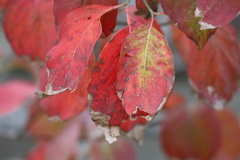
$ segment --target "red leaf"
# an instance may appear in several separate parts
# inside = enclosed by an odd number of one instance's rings
[[[40,59],[45,61],[46,57],[45,56],[49,49],[54,46],[57,40],[57,37],[54,25],[54,17],[52,13],[53,5],[53,1],[51,0],[46,1],[42,0],[9,0],[4,10],[3,22],[5,33],[10,43],[17,55],[22,56],[26,55],[31,57],[32,60]]]
[[[118,6],[114,7],[96,6],[86,6],[75,10],[69,14],[64,20],[59,32],[59,36],[60,40],[58,44],[49,51],[47,55],[47,68],[49,72],[49,77],[45,92],[46,95],[53,95],[57,94],[66,90],[73,90],[77,88],[80,80],[84,71],[86,70],[88,61],[94,45],[97,40],[101,34],[101,25],[99,19],[101,16],[107,12],[117,8]]]
[[[143,1],[144,0],[136,0],[136,5],[137,11],[135,13],[138,15],[143,15],[145,19],[147,19],[151,17],[151,15],[147,8],[146,7]],[[150,7],[154,12],[157,12],[158,6],[158,0],[146,0],[146,1]]]
[[[126,39],[123,45],[118,66],[116,84],[116,88],[118,95],[121,99],[124,107],[129,116],[136,114],[138,110],[147,114],[141,115],[150,121],[163,106],[170,91],[172,87],[174,79],[174,70],[173,63],[172,54],[162,34],[153,28],[151,24],[147,23],[137,29],[130,34]]]
[[[219,123],[215,111],[211,108],[203,104],[197,103],[199,104],[192,105],[185,108],[183,107],[167,112],[166,118],[163,124],[162,130],[160,138],[161,138],[160,142],[161,142],[164,149],[169,156],[173,158],[186,159],[200,159],[204,160],[213,158],[214,155],[217,151],[219,147],[221,135],[219,127]]]
[[[0,0],[0,10],[2,10],[6,7],[5,6],[9,0]]]
[[[108,36],[109,36],[112,31],[115,27],[116,26],[117,14],[118,12],[116,8],[115,10],[113,10],[104,14],[101,18],[102,30],[104,34],[103,36],[107,37]],[[118,0],[86,0],[85,5],[95,5],[93,4],[97,5],[110,6],[114,6],[118,5]]]
[[[187,37],[194,41],[198,47],[199,50],[201,50],[207,42],[213,33],[214,35],[215,30],[210,29],[208,30],[200,30],[200,24],[198,24],[201,18],[197,17],[195,17],[196,4],[195,0],[186,0],[182,1],[176,0],[159,0],[164,11],[169,17],[178,27],[180,29],[185,33]]]
[[[78,8],[89,5],[96,5],[109,6],[113,6],[118,5],[118,0],[109,0],[111,1],[103,0],[55,0],[54,5],[54,14],[56,18],[56,22],[57,30],[58,30],[62,23],[65,17],[72,11]],[[116,24],[117,14],[117,10],[113,10],[105,14],[101,17],[102,31],[103,29],[104,36],[106,36],[110,35],[111,31],[115,28]]]
[[[20,107],[28,100],[30,100],[35,97],[34,92],[36,89],[36,85],[32,83],[26,81],[18,80],[12,80],[0,84],[0,115],[4,115],[9,114],[16,110]]]
[[[197,7],[195,11],[195,16],[197,17],[201,17],[201,21],[198,23],[201,25],[201,29],[210,29],[223,26],[224,25],[228,23],[232,20],[239,14],[240,10],[240,1],[238,0],[196,0],[197,4]]]
[[[78,118],[71,120],[58,134],[57,134],[55,138],[48,142],[43,142],[38,145],[37,148],[30,152],[28,156],[27,155],[27,160],[71,160],[76,159],[78,152],[77,154],[78,143],[78,139],[80,135],[80,126],[81,124]]]
[[[240,130],[239,123],[238,119],[235,114],[228,109],[222,109],[224,110],[217,111],[217,116],[220,122],[221,136],[221,142],[220,147],[217,153],[214,157],[213,159],[216,160],[236,160],[239,158],[240,152],[240,139],[239,134],[240,136]]]
[[[91,81],[89,85],[89,93],[91,96],[90,104],[91,116],[92,120],[98,125],[100,129],[104,131],[106,138],[110,143],[116,140],[115,136],[119,136],[119,127],[123,121],[127,120],[128,116],[122,106],[121,101],[118,97],[116,91],[114,87],[114,83],[116,79],[116,70],[117,64],[119,60],[120,51],[122,44],[125,40],[125,39],[129,34],[129,28],[125,26],[125,28],[118,32],[105,46],[101,53],[97,64],[94,69],[91,77]]]
[[[83,1],[85,0],[54,0],[54,4],[53,11],[55,18],[55,23],[57,30],[58,31],[67,15],[74,10],[81,7],[82,6],[84,2]]]
[[[49,116],[59,116],[61,120],[65,120],[73,117],[77,115],[81,112],[86,108],[88,103],[87,92],[87,88],[89,83],[92,70],[95,64],[95,58],[93,54],[92,54],[88,67],[89,67],[84,73],[82,78],[79,84],[79,87],[73,92],[68,91],[61,93],[57,95],[51,96],[41,100],[41,106]],[[43,67],[40,76],[41,83],[40,85],[40,89],[43,90],[46,85],[47,81],[47,76],[46,67]],[[38,94],[42,94],[41,91],[38,91]]]
[[[139,25],[136,25],[136,23],[143,24],[150,22],[151,22],[151,19],[147,20],[145,19],[141,16],[136,15],[135,12],[137,11],[136,8],[137,7],[132,6],[130,7],[126,7],[127,19],[128,25],[131,26],[131,32],[139,27]],[[156,20],[154,19],[153,23],[153,27],[159,31],[159,32],[163,34],[163,32],[160,27],[160,26]]]
[[[128,160],[134,160],[136,159],[135,152],[133,147],[129,141],[123,139],[119,139],[119,140],[112,144],[109,144],[105,141],[99,140],[101,141],[96,141],[93,143],[91,145],[89,156],[89,160]]]
[[[186,48],[180,51],[185,60],[187,64],[188,69],[188,73],[191,84],[198,93],[200,98],[206,99],[212,103],[215,107],[223,107],[224,103],[230,100],[236,91],[238,87],[240,76],[240,49],[238,45],[237,33],[235,29],[229,24],[221,28],[220,28],[201,52],[198,52],[194,44],[189,41],[184,41]],[[176,37],[178,40],[183,42],[183,33],[182,36]]]
[[[104,131],[106,139],[111,143],[117,139],[115,137],[119,135],[119,128],[122,122],[127,120],[129,116],[127,114],[125,110],[122,105],[121,101],[117,95],[116,90],[114,87],[114,83],[116,79],[116,70],[122,44],[125,40],[125,39],[129,34],[129,29],[134,30],[142,24],[136,21],[135,20],[134,24],[129,27],[126,27],[120,31],[114,36],[112,38],[105,46],[100,55],[99,60],[92,74],[91,80],[89,87],[89,92],[91,96],[91,106],[90,104],[91,112],[91,116],[93,121],[98,125],[100,129]]]

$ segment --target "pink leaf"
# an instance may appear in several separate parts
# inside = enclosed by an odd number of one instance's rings
[[[36,148],[28,154],[27,159],[28,160],[71,160],[76,159],[77,155],[78,155],[77,151],[78,145],[78,139],[80,135],[80,129],[81,123],[79,117],[70,121],[56,136],[56,137],[51,140],[47,142],[40,142]]]
[[[14,111],[18,109],[19,107],[23,106],[24,102],[28,101],[35,97],[34,92],[36,89],[36,85],[32,83],[26,81],[18,80],[12,80],[0,84],[0,115],[4,115],[9,114]]]

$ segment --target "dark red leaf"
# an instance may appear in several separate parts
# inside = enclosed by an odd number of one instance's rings
[[[206,99],[212,103],[215,107],[222,108],[226,102],[230,100],[238,88],[240,76],[240,49],[238,44],[237,33],[233,26],[229,24],[223,27],[218,29],[216,33],[200,53],[191,41],[185,40],[184,35],[175,31],[172,33],[177,33],[179,37],[175,37],[179,42],[182,41],[179,45],[183,45],[182,43],[185,43],[180,51],[180,53],[184,59],[187,65],[188,69],[188,73],[190,82],[193,87],[198,93],[200,98]]]
[[[169,17],[178,27],[181,30],[187,35],[187,37],[194,41],[198,47],[199,50],[201,50],[207,42],[213,33],[214,35],[215,30],[210,29],[206,30],[200,30],[200,24],[197,23],[202,19],[199,17],[195,17],[196,4],[195,0],[186,0],[182,1],[176,0],[159,0],[164,11]]]
[[[9,114],[16,110],[20,107],[24,105],[24,102],[31,100],[35,97],[34,92],[36,90],[37,86],[34,84],[30,82],[19,80],[12,80],[0,84],[0,115],[4,115]]]
[[[87,88],[89,83],[92,70],[95,64],[95,58],[93,54],[90,58],[89,64],[88,67],[89,67],[84,73],[78,87],[74,92],[68,91],[52,96],[46,98],[41,100],[41,107],[44,109],[48,116],[59,116],[61,120],[65,120],[73,117],[77,115],[81,112],[87,107],[88,101],[88,97]],[[40,76],[41,83],[40,88],[43,92],[46,85],[47,81],[47,76],[46,67],[43,67]],[[42,94],[42,92],[38,90],[38,94]]]
[[[91,54],[94,45],[97,40],[101,34],[101,24],[99,20],[101,16],[107,12],[117,8],[120,6],[115,7],[97,6],[86,6],[75,10],[69,14],[64,20],[62,24],[59,32],[59,36],[60,40],[58,44],[49,51],[47,55],[47,69],[49,73],[49,77],[47,87],[46,85],[45,95],[53,95],[57,94],[66,90],[75,90],[78,86],[80,80],[83,76],[83,72],[86,70],[89,58]]]
[[[119,127],[123,121],[127,120],[128,116],[123,107],[121,101],[117,95],[116,91],[114,87],[114,83],[116,79],[116,70],[117,64],[119,60],[120,51],[122,44],[125,40],[125,39],[129,34],[129,27],[125,27],[125,28],[118,32],[105,46],[100,54],[97,64],[94,69],[91,77],[91,81],[89,85],[89,93],[91,96],[90,108],[91,112],[91,117],[94,122],[104,131],[106,138],[110,143],[116,140],[115,136],[119,136]]]
[[[240,136],[239,138],[240,132],[239,121],[235,114],[231,111],[228,109],[222,109],[224,110],[215,111],[217,112],[217,116],[220,122],[221,136],[221,142],[220,147],[217,153],[214,157],[213,159],[216,160],[236,160],[239,158],[240,152]]]
[[[201,21],[198,23],[201,25],[201,29],[210,29],[223,26],[224,25],[228,23],[232,20],[239,14],[240,10],[240,1],[238,0],[195,0],[197,3],[197,7],[195,11],[195,16],[197,17],[201,17]]]
[[[10,43],[17,55],[22,56],[27,55],[25,56],[30,56],[32,60],[40,59],[43,61],[47,60],[45,56],[49,49],[50,49],[55,45],[57,41],[57,37],[54,25],[54,17],[52,12],[53,6],[53,1],[51,0],[46,1],[42,0],[10,0],[5,7],[4,11],[3,20],[3,24],[6,35]]]
[[[134,160],[136,159],[135,152],[133,147],[129,141],[123,139],[119,139],[119,140],[112,144],[109,144],[105,141],[99,140],[101,141],[96,141],[91,144],[89,156],[89,160]]]
[[[70,12],[78,8],[89,5],[96,5],[109,6],[113,6],[118,5],[118,0],[55,0],[54,5],[54,14],[56,18],[56,24],[57,30],[58,30],[62,23],[64,19]],[[111,31],[115,28],[116,24],[117,14],[117,10],[113,10],[105,14],[101,17],[102,31],[103,29],[104,36],[106,36],[110,35]]]
[[[102,34],[103,38],[105,35],[105,37],[109,36],[112,31],[115,27],[116,26],[117,14],[118,12],[116,8],[115,10],[113,10],[104,14],[101,18],[101,20],[103,35]],[[114,6],[118,5],[118,0],[85,0],[85,5],[97,5],[110,6]]]
[[[123,45],[118,66],[117,74],[116,87],[118,94],[122,101],[124,107],[129,116],[136,114],[139,110],[146,114],[141,116],[145,117],[147,120],[151,120],[162,107],[164,104],[168,95],[171,90],[173,84],[174,78],[174,72],[172,54],[163,35],[154,28],[152,26],[150,23],[147,23],[132,32],[126,39]]]
[[[143,0],[136,0],[136,5],[137,11],[135,13],[138,15],[143,15],[145,18],[146,19],[150,18],[151,16],[150,12],[149,12],[144,3]],[[158,0],[146,0],[146,1],[150,7],[154,12],[157,12],[158,6]]]
[[[162,143],[163,148],[168,155],[173,158],[186,159],[198,159],[205,160],[213,158],[214,154],[216,153],[219,148],[221,137],[219,122],[216,114],[214,110],[208,106],[203,104],[199,103],[190,105],[187,107],[183,107],[168,111],[165,120],[164,120],[160,137],[160,143]]]

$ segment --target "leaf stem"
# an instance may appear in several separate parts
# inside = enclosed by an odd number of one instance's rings
[[[165,13],[163,12],[154,12],[151,8],[146,1],[147,0],[143,0],[144,3],[146,7],[150,13],[152,17],[155,15],[165,15]]]

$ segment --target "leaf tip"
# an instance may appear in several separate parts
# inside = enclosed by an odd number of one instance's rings
[[[48,97],[50,95],[44,94],[46,93],[39,90],[36,90],[35,93],[40,99],[43,99]]]

